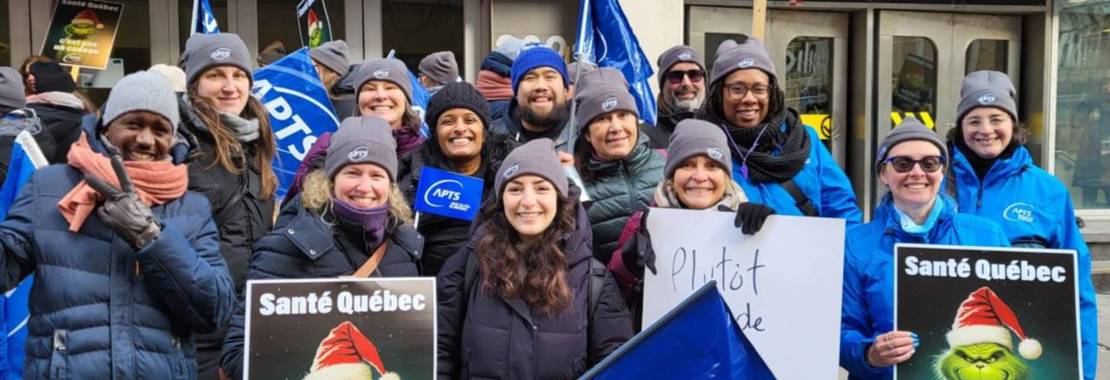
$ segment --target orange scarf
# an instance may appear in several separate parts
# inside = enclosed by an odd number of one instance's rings
[[[513,95],[510,78],[501,76],[492,71],[486,70],[480,70],[476,84],[476,87],[483,96],[489,101],[511,99]]]
[[[182,197],[187,190],[188,178],[186,165],[175,165],[170,161],[125,161],[124,166],[134,185],[135,190],[143,202],[149,206],[160,205]],[[72,146],[67,156],[68,164],[83,173],[94,175],[118,189],[120,185],[109,158],[92,150],[83,132],[81,136]],[[68,222],[70,231],[77,232],[103,196],[82,180],[57,203],[59,210]]]

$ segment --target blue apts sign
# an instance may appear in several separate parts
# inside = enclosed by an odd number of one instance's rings
[[[423,167],[414,202],[414,209],[418,212],[423,212],[453,218],[465,220],[473,220],[479,209],[482,201],[483,181],[480,179],[430,167]]]

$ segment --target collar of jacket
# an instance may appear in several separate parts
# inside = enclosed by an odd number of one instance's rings
[[[893,236],[896,242],[916,242],[931,243],[939,241],[950,228],[955,215],[957,207],[954,200],[949,196],[940,191],[937,196],[937,202],[943,202],[944,206],[934,226],[926,233],[924,237],[906,232],[901,228],[900,216],[896,210],[891,194],[887,193],[883,198],[880,204],[875,210],[873,216],[874,221],[883,223],[884,236]]]
[[[1033,160],[1026,147],[1018,145],[1014,150],[1013,153],[1009,158],[996,160],[982,180],[982,184],[987,185],[1016,175],[1033,166]],[[978,186],[980,181],[973,168],[970,162],[961,150],[953,146],[950,150],[952,155],[952,169],[954,172],[956,180],[962,185],[969,185]]]

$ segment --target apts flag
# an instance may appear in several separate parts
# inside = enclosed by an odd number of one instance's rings
[[[192,11],[192,18],[190,35],[198,33],[207,34],[218,33],[220,32],[216,18],[212,8],[208,0],[194,0]]]
[[[339,123],[334,109],[323,84],[320,80],[306,48],[302,48],[254,72],[254,84],[251,93],[264,104],[267,111],[276,142],[278,155],[273,162],[273,169],[279,180],[278,196],[283,197],[295,177],[296,171],[305,155],[321,134],[337,130]]]
[[[19,286],[5,293],[0,300],[0,307],[3,319],[0,323],[5,339],[4,344],[0,345],[0,372],[3,380],[12,380],[21,379],[24,359],[24,344],[27,334],[27,323],[29,315],[28,300],[34,277],[29,275]],[[48,164],[29,132],[24,131],[17,136],[13,146],[6,179],[0,190],[0,216],[5,215],[14,202],[22,186],[37,169]]]
[[[654,126],[656,121],[656,105],[649,79],[654,74],[650,62],[645,55],[622,9],[617,0],[580,0],[576,49],[577,60],[593,62],[602,67],[611,67],[619,69],[624,75],[630,86],[630,91],[636,101],[640,118]]]
[[[715,281],[710,281],[661,319],[636,336],[582,377],[582,379],[644,379],[648,378],[665,379],[727,379],[770,380],[775,379],[768,367],[742,332],[717,288]]]

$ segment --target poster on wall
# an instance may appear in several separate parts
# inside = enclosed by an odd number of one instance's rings
[[[653,208],[648,214],[647,225],[655,255],[656,274],[646,269],[643,293],[652,295],[643,300],[643,326],[647,327],[662,317],[705,284],[715,280],[738,325],[775,377],[785,379],[835,379],[838,372],[844,236],[845,223],[843,219],[802,217],[772,215],[756,235],[744,235],[734,225],[735,213],[700,210]]]
[[[123,3],[93,0],[59,0],[56,5],[40,54],[51,58],[64,65],[103,70],[107,67],[122,13]]]
[[[297,5],[298,27],[303,47],[314,48],[332,40],[333,36],[330,22],[325,5],[325,0],[303,0]]]
[[[346,278],[342,279],[254,280],[247,283],[243,374],[245,379],[315,379],[370,378],[432,379],[435,375],[436,355],[436,306],[434,278]]]
[[[921,342],[912,358],[895,367],[895,379],[963,380],[974,379],[1082,379],[1078,314],[1078,295],[1075,251],[1067,250],[963,247],[898,244],[895,248],[895,330],[915,332]]]

